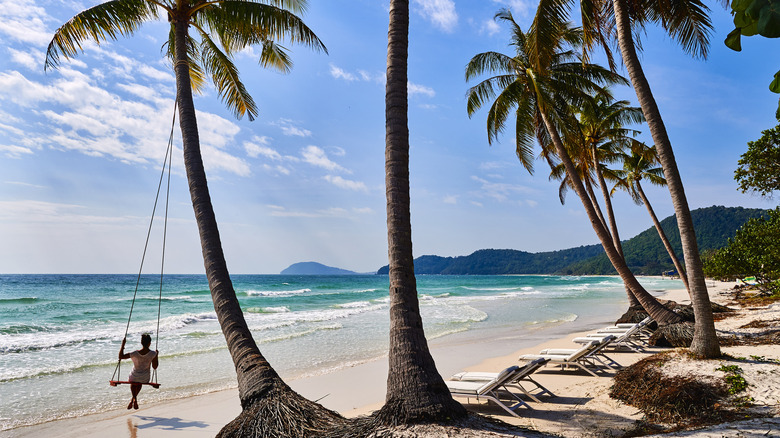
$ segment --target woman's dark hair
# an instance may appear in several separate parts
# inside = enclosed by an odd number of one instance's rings
[[[142,346],[147,347],[149,347],[151,343],[151,336],[148,334],[142,334],[141,338],[141,342]]]

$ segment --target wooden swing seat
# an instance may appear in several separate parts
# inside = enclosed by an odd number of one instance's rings
[[[156,389],[159,389],[160,385],[159,383],[154,382],[150,382],[144,383],[138,382],[124,381],[110,380],[109,382],[110,386],[116,387],[117,386],[121,384],[130,384],[147,385],[151,386]]]

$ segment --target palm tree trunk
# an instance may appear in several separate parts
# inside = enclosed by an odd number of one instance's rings
[[[602,226],[609,235],[611,241],[613,238],[613,236],[609,229],[607,225],[606,219],[604,218],[603,213],[598,202],[598,199],[592,187],[592,185],[587,178],[583,183],[585,187],[588,194],[589,198],[600,221]]]
[[[427,345],[420,314],[414,271],[411,230],[409,184],[409,151],[407,71],[409,14],[409,0],[391,0],[388,40],[386,97],[386,182],[390,303],[390,343],[386,403],[377,415],[385,424],[398,424],[457,418],[467,414],[463,406],[453,400],[436,367]]]
[[[636,181],[637,190],[651,217],[655,227],[671,259],[679,274],[681,279],[689,293],[690,297],[690,292],[687,279],[687,276],[684,269],[674,251],[652,207],[643,190],[639,181]]]
[[[624,64],[636,93],[658,152],[659,160],[662,166],[672,200],[678,224],[694,312],[696,318],[693,341],[690,348],[694,355],[704,358],[712,358],[721,356],[710,303],[692,221],[682,182],[676,164],[673,151],[662,119],[648,82],[644,74],[635,49],[631,33],[631,22],[624,0],[612,0],[616,25],[618,41]]]
[[[611,233],[615,247],[621,257],[625,258],[617,226],[610,194],[607,187],[600,164],[597,160],[594,159],[594,166],[599,184],[605,203],[605,207],[611,230]]]
[[[549,133],[560,159],[564,165],[572,183],[573,188],[581,200],[592,226],[603,246],[607,256],[626,285],[647,312],[660,326],[680,322],[681,318],[673,312],[665,308],[651,295],[642,287],[615,248],[608,230],[604,227],[602,222],[589,199],[588,193],[555,127],[550,121],[544,110],[540,111],[545,126]]]
[[[323,423],[330,424],[337,422],[342,417],[301,397],[286,385],[260,352],[247,325],[230,278],[223,252],[217,224],[210,198],[200,147],[195,107],[193,101],[186,47],[188,27],[187,22],[174,20],[175,32],[175,71],[180,124],[182,134],[184,162],[192,202],[200,237],[205,269],[216,313],[237,373],[239,395],[243,411],[241,415],[222,430],[219,436],[241,437],[246,436],[307,436],[307,432],[321,429]],[[290,418],[281,419],[292,424],[292,434],[281,431],[271,422],[280,420],[266,416],[255,408],[258,402],[270,400],[274,403],[284,403],[289,406]]]
[[[612,230],[611,234],[613,243],[614,244],[619,256],[625,261],[625,257],[620,239],[610,195],[598,160],[595,160],[595,151],[592,151],[594,158],[594,166],[604,201],[610,226]],[[641,305],[634,295],[630,288],[626,284],[626,291],[629,301],[629,309],[639,307]]]

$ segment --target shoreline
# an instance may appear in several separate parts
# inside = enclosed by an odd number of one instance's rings
[[[185,398],[144,405],[137,411],[116,410],[74,418],[61,419],[35,425],[21,427],[0,432],[1,436],[12,438],[53,436],[66,437],[162,437],[211,437],[241,412],[236,387]],[[593,319],[584,315],[574,321],[514,335],[505,333],[482,340],[472,337],[445,337],[431,341],[431,350],[439,372],[445,379],[458,371],[497,371],[515,363],[518,354],[535,353],[544,348],[571,348],[571,338],[612,323],[619,315],[615,315],[609,320]],[[386,389],[387,363],[386,356],[326,373],[297,378],[286,382],[300,394],[348,417],[364,415],[382,406]],[[580,373],[540,373],[534,376],[543,384],[558,394],[568,394],[571,386],[580,386],[590,378]],[[545,419],[525,416],[521,412],[521,418],[499,416],[504,421],[548,430]],[[689,297],[684,289],[673,289],[662,292],[659,297],[685,303]],[[711,295],[731,286],[727,283],[707,282]],[[491,406],[479,405],[478,412],[502,415]],[[625,365],[627,357],[641,355],[617,353],[618,362]],[[607,385],[611,379],[599,378],[595,386]],[[636,408],[624,407],[629,419]],[[554,404],[548,403],[540,407],[539,413]],[[497,335],[494,331],[483,335]],[[559,429],[566,422],[559,422]]]

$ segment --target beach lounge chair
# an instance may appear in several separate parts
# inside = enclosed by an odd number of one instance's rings
[[[507,389],[506,385],[510,384],[522,368],[517,366],[511,366],[497,374],[496,377],[488,381],[447,380],[445,382],[453,397],[464,398],[469,399],[474,398],[478,400],[483,399],[493,402],[513,416],[519,417],[514,411],[522,405],[530,409],[532,408],[516,395]],[[515,403],[509,407],[502,401],[499,392],[503,389],[503,394],[507,394],[512,398]]]
[[[604,332],[592,333],[585,336],[572,339],[572,342],[579,344],[586,344],[592,340],[602,341],[608,336],[614,336],[616,337],[605,349],[619,350],[621,348],[626,348],[637,353],[644,351],[645,342],[645,332],[647,325],[652,320],[648,318],[641,322],[636,324],[626,324],[627,327],[619,327],[623,331],[613,330]]]
[[[647,331],[647,326],[653,321],[649,316],[637,323],[621,323],[599,329],[596,334],[613,334],[618,335],[631,330],[638,330],[639,333],[643,333]]]
[[[547,394],[552,397],[556,396],[551,391],[536,381],[531,376],[534,372],[547,363],[547,359],[539,358],[526,364],[518,370],[510,381],[503,386],[506,388],[517,388],[524,394],[531,399],[537,402],[541,402],[537,396]],[[451,376],[450,381],[465,381],[486,382],[497,378],[500,373],[492,372],[462,372]],[[535,385],[530,391],[523,386],[523,381]],[[532,391],[537,393],[534,395]]]
[[[584,339],[588,341],[577,342],[581,344],[587,344],[588,342],[595,341],[599,342],[599,345],[586,355],[586,359],[593,361],[608,369],[615,370],[623,367],[619,363],[605,354],[605,350],[614,344],[614,343],[618,338],[613,335],[606,335],[599,339],[587,338],[574,338],[577,339]],[[568,355],[573,354],[580,350],[572,348],[573,349],[546,349],[541,351],[540,354],[545,355]]]
[[[602,349],[616,338],[611,335],[606,337],[603,341],[595,340],[583,345],[580,349],[564,350],[553,349],[545,350],[547,354],[526,354],[519,357],[519,361],[532,361],[541,358],[548,359],[548,364],[552,364],[561,365],[562,370],[568,367],[574,367],[582,369],[595,377],[599,377],[591,368],[601,370],[603,366],[610,369],[615,369],[611,366],[606,364],[599,356]],[[560,351],[560,354],[555,354],[556,351]]]
[[[616,339],[607,347],[614,350],[622,348],[627,348],[635,352],[642,352],[649,336],[647,328],[652,319],[648,317],[636,324],[619,324],[615,326],[602,329],[596,333],[592,333],[582,337],[574,338],[572,342],[584,344],[592,340],[597,340],[601,341],[607,336],[616,336]]]

